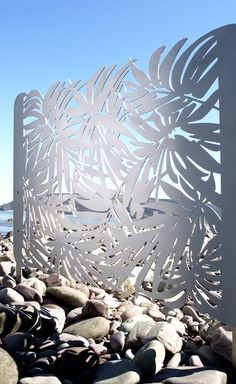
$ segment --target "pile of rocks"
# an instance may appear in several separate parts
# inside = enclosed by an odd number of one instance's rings
[[[142,296],[135,297],[131,295],[125,299],[117,298],[116,293],[102,286],[94,287],[68,279],[53,273],[47,274],[34,270],[25,270],[23,282],[18,285],[15,280],[15,263],[12,250],[13,235],[9,234],[6,239],[0,239],[0,336],[1,340],[0,355],[0,384],[133,384],[137,383],[200,384],[223,384],[235,382],[231,366],[232,342],[232,333],[230,329],[205,315],[198,313],[190,299],[182,309],[171,309],[159,303],[153,302]]]

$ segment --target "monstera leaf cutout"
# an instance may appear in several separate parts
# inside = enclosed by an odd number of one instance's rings
[[[22,189],[21,212],[25,212],[22,219],[22,232],[18,234],[16,242],[21,249],[19,261],[20,265],[34,266],[43,270],[60,272],[67,276],[93,284],[99,280],[119,291],[126,279],[138,270],[135,286],[136,291],[155,299],[167,301],[170,306],[184,305],[189,294],[197,304],[212,314],[216,313],[221,302],[222,286],[222,240],[220,235],[221,221],[221,195],[216,184],[221,174],[220,156],[221,142],[219,116],[219,89],[218,34],[210,33],[187,47],[186,39],[181,40],[168,51],[164,46],[157,49],[150,58],[148,72],[143,71],[133,60],[119,70],[114,66],[100,68],[87,83],[77,82],[59,82],[52,85],[44,97],[37,90],[21,96],[16,107],[22,111],[22,152],[23,166],[18,170],[22,175]],[[150,269],[154,272],[152,286],[146,291],[144,282]]]

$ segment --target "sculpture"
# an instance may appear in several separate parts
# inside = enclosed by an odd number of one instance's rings
[[[44,97],[37,91],[19,95],[15,104],[15,209],[14,230],[17,261],[19,266],[32,266],[48,271],[56,271],[79,280],[94,284],[94,278],[119,289],[135,268],[138,272],[135,290],[155,299],[167,301],[169,306],[183,306],[189,294],[200,310],[227,323],[234,324],[236,317],[236,304],[229,308],[225,305],[228,296],[235,287],[236,265],[234,259],[235,243],[234,226],[236,206],[234,193],[236,181],[231,169],[236,160],[234,145],[236,141],[234,100],[236,52],[235,45],[236,25],[229,25],[208,33],[189,46],[184,38],[169,50],[162,46],[151,55],[147,74],[132,60],[118,70],[115,66],[100,68],[87,83],[59,82],[51,86]],[[141,286],[150,268],[153,272],[152,290],[148,291]]]

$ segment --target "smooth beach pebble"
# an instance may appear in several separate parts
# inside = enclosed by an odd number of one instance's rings
[[[154,375],[162,368],[166,353],[165,348],[161,342],[156,340],[154,340],[146,344],[140,349],[138,351],[135,355],[133,360],[144,374],[149,376],[153,376]]]
[[[47,374],[43,374],[41,375],[32,377],[28,377],[22,378],[19,382],[19,384],[61,384],[61,381],[55,376]]]
[[[40,303],[44,302],[43,301],[42,296],[36,289],[29,285],[25,283],[20,283],[22,284],[18,284],[15,288],[15,290],[21,294],[25,299],[26,300],[30,300],[37,301]]]
[[[38,346],[39,342],[37,338],[31,334],[29,333],[21,332],[17,332],[15,333],[6,335],[2,340],[2,344],[4,348],[6,348],[9,352],[14,354],[14,352],[32,350]]]
[[[66,317],[64,309],[57,305],[53,304],[46,304],[41,307],[45,309],[51,317],[54,318],[55,324],[55,331],[59,333],[61,333],[64,327],[65,323]]]
[[[82,315],[84,316],[91,317],[95,317],[100,316],[104,317],[108,319],[110,316],[110,309],[106,303],[105,302],[93,299],[94,300],[88,300],[85,304],[82,309]]]
[[[8,384],[6,383],[13,384],[17,384],[18,382],[19,373],[18,372],[18,368],[14,360],[10,354],[2,348],[0,346],[0,382],[3,384]]]
[[[155,321],[150,317],[146,315],[140,315],[142,316],[137,316],[130,318],[123,323],[120,327],[119,330],[123,330],[124,332],[128,332],[128,333],[126,337],[126,347],[129,348],[140,348],[143,344],[143,340],[148,332],[150,331],[155,324]]]
[[[167,322],[174,327],[177,333],[181,336],[185,335],[186,329],[187,328],[185,324],[176,318],[171,316],[167,317]]]
[[[135,384],[139,383],[142,374],[136,364],[129,360],[125,359],[109,361],[103,364],[98,366],[96,370],[95,377],[93,384]]]
[[[35,277],[31,277],[31,278],[25,280],[24,283],[35,289],[36,289],[41,296],[45,295],[47,287],[45,283],[41,280]]]
[[[118,352],[122,351],[125,345],[125,333],[123,331],[119,331],[114,333],[113,333],[110,338],[110,343],[111,347],[114,352]]]
[[[165,347],[167,351],[168,351],[174,354],[180,351],[183,343],[181,338],[176,331],[174,327],[170,324],[166,322],[161,321],[156,323],[155,324],[152,328],[145,336],[142,340],[144,344],[150,341],[155,339],[161,341]]]
[[[144,380],[143,384],[160,384],[158,383],[167,384],[223,384],[227,384],[227,377],[226,373],[221,371],[215,370],[211,368],[193,367],[179,367],[178,369],[174,368],[164,368],[157,373],[153,378],[148,381]]]
[[[67,348],[61,356],[58,362],[58,371],[59,375],[63,378],[67,378],[71,380],[76,383],[85,383],[90,382],[93,377],[95,368],[99,362],[99,358],[97,354],[93,351],[88,348],[80,347],[74,347],[70,348]]]
[[[71,285],[70,280],[65,277],[62,275],[58,275],[57,273],[53,273],[49,275],[40,273],[37,277],[45,283],[47,287],[52,287],[56,286],[57,287],[62,286],[66,286],[70,287]]]
[[[24,299],[23,295],[22,295],[15,290],[11,288],[5,288],[1,290],[0,291],[0,302],[3,304],[9,304],[13,302],[18,303],[24,303],[25,299]]]
[[[197,355],[194,355],[190,356],[190,357],[188,361],[188,365],[191,366],[202,367],[204,366],[199,356]]]
[[[2,283],[3,287],[8,288],[15,288],[16,284],[16,282],[14,278],[10,275],[5,275],[2,280]]]
[[[164,321],[166,317],[164,313],[162,313],[159,309],[155,308],[152,308],[148,310],[148,315],[155,321]]]
[[[125,353],[125,357],[130,360],[133,360],[134,356],[134,354],[131,349],[127,349]]]
[[[213,334],[212,338],[211,345],[212,350],[225,358],[230,361],[232,361],[232,357],[233,337],[233,333],[231,329],[227,329],[227,327],[223,326],[221,326],[217,328]]]
[[[66,321],[68,325],[71,322],[75,322],[82,319],[83,318],[82,311],[83,307],[78,307],[76,308],[75,308],[68,312],[66,316]]]
[[[183,307],[183,311],[184,315],[192,316],[194,321],[196,321],[200,323],[205,323],[204,319],[203,319],[198,315],[196,310],[191,306],[190,305],[186,305]]]
[[[1,261],[0,264],[0,276],[2,276],[9,275],[11,272],[13,268],[13,263],[10,261]]]
[[[224,359],[217,353],[213,351],[210,345],[202,345],[198,350],[198,354],[200,358],[204,365],[206,365],[214,367],[220,367],[222,368],[226,366],[227,363],[229,366],[229,362],[225,359]]]
[[[54,339],[56,344],[58,345],[58,344],[66,342],[67,343],[71,346],[69,347],[89,347],[89,341],[85,338],[81,336],[77,336],[63,332],[58,335],[54,335],[51,339]]]
[[[94,339],[102,337],[108,334],[110,328],[110,324],[109,320],[108,320],[103,317],[95,317],[93,318],[92,318],[80,321],[68,326],[68,327],[64,328],[63,332],[84,337],[88,339],[88,338],[92,338]]]
[[[46,293],[54,297],[63,301],[67,304],[75,308],[77,307],[81,307],[87,302],[88,298],[85,293],[82,292],[74,288],[71,288],[67,286],[63,286],[59,287],[56,286],[47,288]]]
[[[76,284],[70,286],[73,288],[75,288],[84,293],[85,293],[89,300],[90,296],[90,291],[89,286],[86,285],[82,283],[74,283]]]
[[[135,316],[139,316],[142,315],[145,309],[145,308],[138,306],[134,305],[130,305],[121,315],[121,318],[123,322],[130,318]]]
[[[120,329],[121,330],[125,332],[129,332],[133,329],[138,326],[142,327],[148,327],[148,326],[152,327],[155,323],[155,321],[147,315],[143,314],[145,315],[139,315],[133,316],[129,318],[121,324]]]
[[[166,367],[171,368],[175,368],[179,366],[181,364],[182,358],[181,352],[178,352],[174,354],[171,358],[166,365]]]

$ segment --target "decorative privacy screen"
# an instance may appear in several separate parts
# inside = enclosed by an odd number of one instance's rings
[[[236,239],[236,180],[235,176],[236,146],[236,25],[230,25],[208,33],[189,46],[184,38],[169,50],[162,46],[152,54],[146,73],[132,60],[120,69],[115,66],[100,69],[86,82],[59,82],[51,86],[44,97],[37,91],[18,95],[15,105],[15,215],[14,219],[15,253],[19,266],[30,266],[49,271],[56,271],[84,282],[95,284],[95,280],[102,281],[118,290],[124,281],[135,272],[137,276],[135,290],[155,299],[168,301],[170,306],[183,306],[189,294],[201,311],[234,325],[236,321],[236,265],[235,261]],[[145,276],[153,271],[153,284],[144,284]]]

